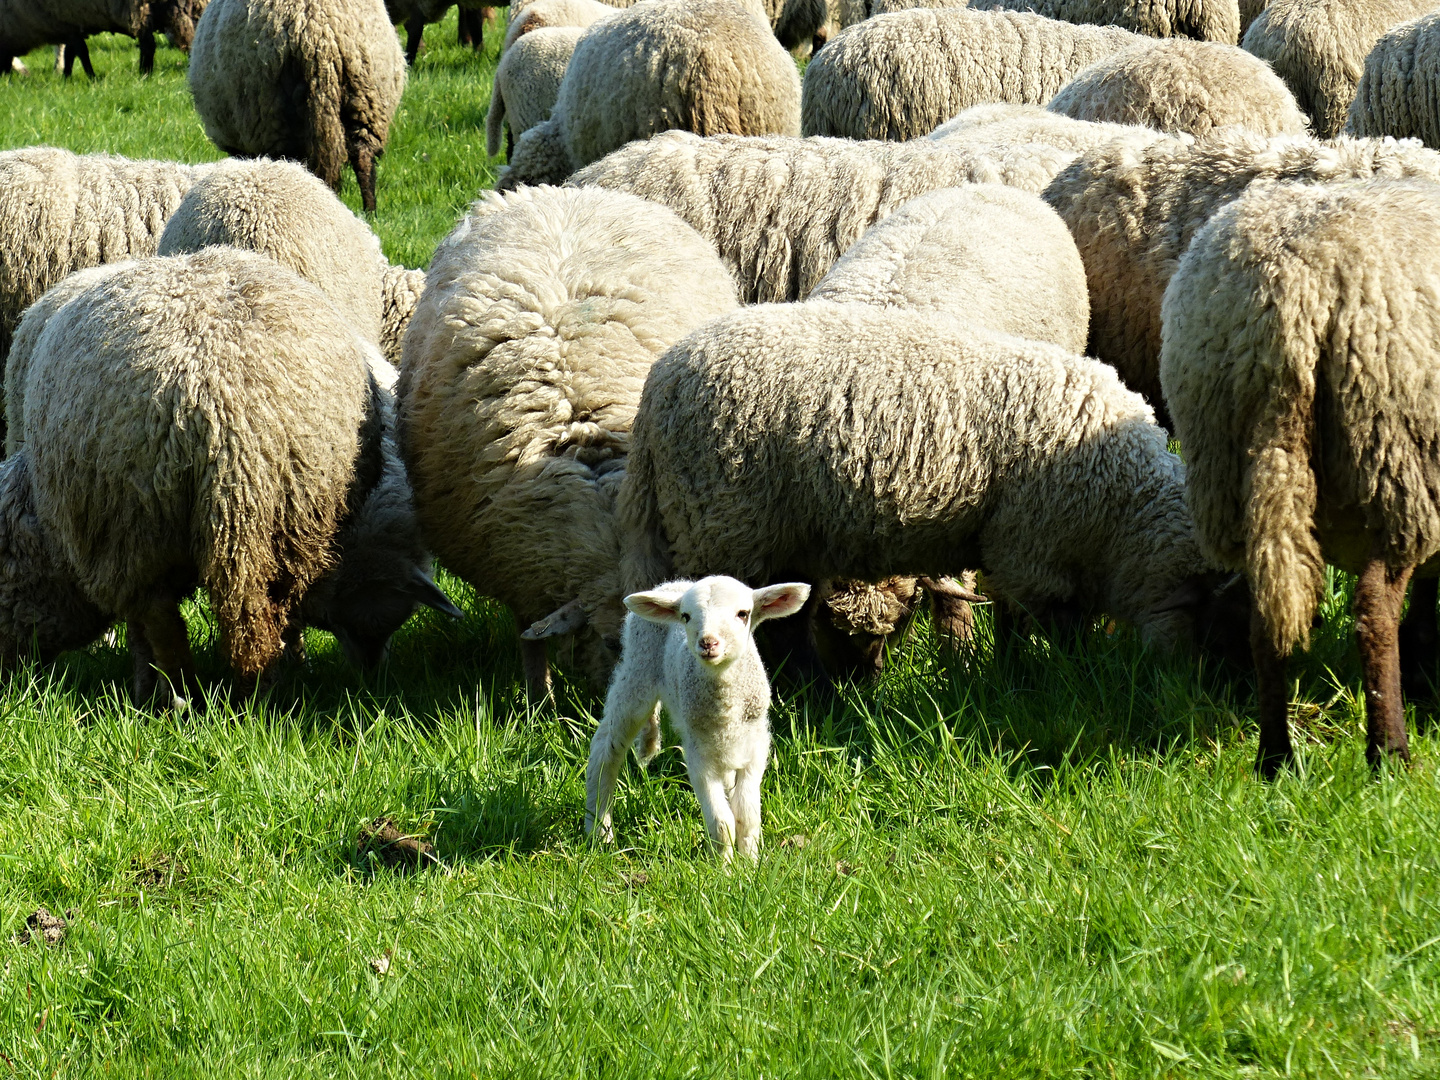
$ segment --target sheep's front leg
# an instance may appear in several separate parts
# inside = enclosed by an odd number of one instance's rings
[[[736,835],[736,820],[731,808],[724,774],[711,769],[701,753],[697,752],[693,743],[687,740],[686,749],[687,770],[701,809],[709,837],[718,849],[722,861],[729,863],[733,855]],[[733,786],[735,774],[730,774]]]
[[[761,782],[767,760],[763,755],[758,762],[743,770],[737,771],[730,802],[735,824],[735,846],[740,855],[753,861],[758,859],[762,831],[761,818]]]
[[[587,791],[585,829],[587,835],[594,833],[598,824],[600,839],[608,844],[614,839],[610,807],[619,772],[628,749],[650,717],[659,707],[657,696],[645,698],[627,693],[623,681],[618,680],[607,701],[604,717],[592,740],[587,768],[586,783]]]
[[[538,705],[551,696],[552,682],[546,640],[526,640],[522,638],[520,642],[521,659],[527,695],[532,705]]]
[[[1398,634],[1400,613],[1413,567],[1391,568],[1380,558],[1372,558],[1365,566],[1358,579],[1355,596],[1356,631],[1362,663],[1367,715],[1367,759],[1374,768],[1389,754],[1409,762],[1408,742],[1400,682]]]
[[[1286,659],[1275,648],[1261,615],[1255,610],[1252,614],[1250,632],[1252,653],[1256,669],[1259,704],[1260,735],[1256,769],[1264,779],[1273,779],[1281,767],[1293,761],[1293,751],[1288,726],[1288,688]]]
[[[156,704],[163,709],[183,709],[189,706],[185,696],[188,687],[195,683],[195,672],[188,639],[188,632],[177,602],[172,597],[155,598],[137,617],[127,621],[127,635],[135,662],[135,699],[137,704],[145,704],[158,689],[162,697]]]

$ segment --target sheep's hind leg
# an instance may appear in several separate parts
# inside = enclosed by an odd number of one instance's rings
[[[1415,578],[1411,591],[1409,610],[1399,628],[1400,667],[1402,691],[1409,700],[1434,695],[1437,662],[1440,662],[1440,621],[1437,617],[1437,594],[1440,590],[1440,577],[1424,579]]]
[[[134,618],[127,621],[127,635],[135,662],[134,694],[136,705],[144,705],[158,692],[156,704],[160,709],[184,710],[189,704],[186,694],[197,682],[185,623],[176,600],[164,596],[154,600]]]
[[[151,75],[154,70],[156,50],[156,44],[154,32],[149,30],[143,30],[138,38],[139,50],[139,74],[144,75]]]
[[[546,641],[521,639],[520,646],[522,665],[528,699],[533,704],[538,704],[550,697],[552,688],[551,676]]]
[[[406,54],[407,66],[411,67],[415,65],[423,39],[424,21],[419,15],[415,15],[406,22],[407,38]]]
[[[1288,687],[1286,658],[1280,655],[1274,646],[1263,619],[1258,612],[1252,612],[1250,633],[1252,653],[1256,669],[1259,704],[1259,748],[1256,765],[1257,772],[1265,779],[1273,779],[1281,767],[1293,761],[1293,750],[1288,727]]]
[[[95,74],[85,37],[76,37],[69,40],[65,43],[64,76],[72,75],[74,62],[78,58],[87,76],[93,81]]]
[[[351,164],[361,192],[363,211],[371,213],[376,212],[376,154],[373,148],[358,142],[352,148],[350,154]]]
[[[1383,759],[1392,755],[1408,763],[1409,756],[1400,673],[1398,637],[1399,616],[1413,567],[1391,568],[1381,558],[1372,558],[1361,571],[1355,591],[1356,631],[1363,669],[1367,719],[1367,761],[1377,768]]]

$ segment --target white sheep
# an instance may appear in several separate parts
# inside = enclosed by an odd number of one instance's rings
[[[554,107],[566,69],[580,39],[586,31],[584,27],[555,27],[534,30],[522,37],[502,55],[495,71],[491,101],[486,120],[486,151],[492,157],[500,153],[502,137],[508,127],[507,156],[512,153],[515,138],[548,119]]]
[[[775,584],[755,591],[732,577],[716,576],[696,581],[673,581],[627,596],[622,656],[607,694],[603,719],[592,740],[586,779],[586,832],[613,841],[610,803],[626,750],[633,741],[643,766],[659,748],[658,709],[662,704],[680,734],[688,772],[711,839],[727,862],[737,848],[742,856],[757,859],[761,835],[760,785],[769,758],[769,681],[753,637],[755,625],[798,612],[810,596],[808,583]]]

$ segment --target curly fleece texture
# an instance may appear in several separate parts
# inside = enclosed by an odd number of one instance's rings
[[[1189,499],[1202,545],[1215,560],[1247,571],[1259,614],[1281,656],[1307,639],[1329,562],[1354,573],[1377,550],[1392,568],[1418,566],[1440,551],[1440,290],[1440,186],[1413,182],[1370,182],[1338,185],[1257,185],[1215,216],[1187,250],[1165,296],[1161,376],[1190,468]]]
[[[1369,54],[1347,120],[1346,133],[1359,136],[1389,136],[1419,139],[1429,147],[1440,148],[1440,12],[1394,27],[1383,36]]]
[[[1240,15],[1235,0],[974,0],[967,5],[980,10],[1006,9],[1037,14],[1046,18],[1080,24],[1114,25],[1151,37],[1186,37],[1235,44],[1238,38]],[[922,7],[966,7],[968,0],[875,0],[871,14]]]

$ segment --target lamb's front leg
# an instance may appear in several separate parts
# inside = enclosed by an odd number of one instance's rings
[[[768,724],[766,729],[755,733],[752,743],[749,763],[735,774],[730,804],[736,822],[735,845],[740,854],[757,861],[762,832],[761,805],[761,784],[768,762],[770,747]]]
[[[702,753],[697,751],[692,741],[687,740],[685,746],[687,770],[701,809],[709,837],[718,849],[722,861],[728,863],[732,858],[736,834],[736,820],[731,808],[725,781],[725,773],[711,767]]]
[[[598,822],[600,839],[608,844],[614,840],[610,806],[619,773],[630,745],[659,708],[658,697],[627,693],[623,685],[617,682],[608,699],[603,719],[592,740],[587,769],[586,784],[587,790],[585,831],[588,836],[595,831]]]

